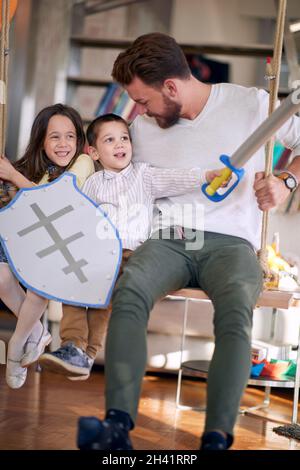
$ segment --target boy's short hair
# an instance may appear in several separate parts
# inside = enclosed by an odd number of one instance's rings
[[[112,74],[113,79],[123,85],[129,85],[136,76],[146,84],[155,87],[161,87],[166,79],[173,78],[188,79],[191,74],[186,58],[181,48],[173,38],[165,34],[156,32],[143,35],[137,38],[125,51],[120,53],[114,63]]]
[[[129,133],[129,129],[128,124],[121,116],[111,113],[107,114],[105,114],[94,119],[89,125],[86,132],[88,144],[95,147],[99,131],[99,127],[100,128],[102,124],[109,122],[119,122],[124,124],[128,131]]]

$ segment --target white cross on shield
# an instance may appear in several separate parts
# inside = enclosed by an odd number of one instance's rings
[[[0,211],[0,233],[2,245],[6,253],[11,269],[22,284],[31,290],[47,298],[56,300],[69,304],[100,308],[108,306],[122,257],[122,246],[117,230],[102,210],[77,188],[75,175],[65,173],[52,183],[31,188],[20,190],[11,203]]]

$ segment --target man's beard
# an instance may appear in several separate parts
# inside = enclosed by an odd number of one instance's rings
[[[147,113],[148,116],[151,117],[155,118],[156,121],[159,126],[160,127],[164,129],[171,127],[176,124],[179,120],[181,112],[182,106],[181,104],[174,102],[167,97],[168,96],[163,95],[163,99],[165,106],[164,115],[159,115],[152,113]]]

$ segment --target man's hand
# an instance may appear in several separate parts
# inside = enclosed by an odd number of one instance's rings
[[[274,207],[284,202],[286,198],[290,195],[290,190],[287,188],[282,180],[273,175],[271,175],[266,178],[263,172],[258,172],[255,176],[254,189],[258,204],[258,207],[263,211],[269,210]]]

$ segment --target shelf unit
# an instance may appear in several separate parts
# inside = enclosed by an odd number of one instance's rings
[[[208,296],[200,289],[183,289],[169,294],[169,299],[180,299],[185,301],[183,318],[180,367],[178,375],[177,391],[176,396],[176,406],[181,409],[197,409],[203,411],[205,407],[199,407],[189,406],[181,404],[181,392],[183,375],[198,377],[207,379],[207,375],[209,367],[210,361],[196,360],[183,361],[183,354],[185,347],[185,341],[188,316],[189,302],[210,302]],[[294,388],[293,406],[292,415],[292,423],[297,423],[300,379],[300,326],[299,331],[297,349],[296,370],[295,379],[290,378],[282,379],[276,379],[272,377],[265,377],[249,378],[248,385],[265,386],[265,397],[262,405],[240,411],[244,413],[249,412],[268,407],[270,403],[270,397],[271,387]],[[257,302],[257,307],[268,307],[272,308],[272,317],[270,338],[272,342],[274,333],[278,308],[287,309],[291,307],[300,307],[300,292],[295,293],[284,291],[263,291],[260,296]]]
[[[210,361],[198,360],[191,360],[189,361],[183,362],[181,366],[183,371],[183,374],[188,373],[188,375],[207,379],[208,370],[209,370]],[[279,379],[274,379],[274,377],[262,376],[264,377],[260,377],[252,378],[248,379],[248,385],[262,386],[267,387],[267,386],[274,387],[290,388],[294,388],[295,384],[295,380],[287,378]]]
[[[261,57],[269,56],[273,54],[273,46],[271,45],[254,44],[244,45],[237,45],[210,43],[194,45],[194,44],[181,43],[180,45],[185,53],[204,54],[202,53],[210,54],[233,55],[238,56]],[[79,47],[94,48],[101,48],[124,49],[128,47],[134,40],[134,38],[120,39],[99,39],[73,35],[70,39],[71,45]]]
[[[76,85],[90,86],[101,87],[106,86],[112,82],[108,80],[99,80],[95,78],[87,77],[72,76],[68,76],[67,81],[68,79],[69,84]]]
[[[88,16],[98,12],[116,8],[132,3],[137,3],[141,0],[122,0],[117,2],[111,2],[107,5],[96,1],[94,6],[89,6],[83,2],[79,2],[73,6],[72,13],[72,25],[70,41],[70,59],[68,73],[66,78],[67,92],[66,100],[68,104],[72,104],[76,90],[80,87],[104,87],[110,83],[110,79],[99,77],[94,78],[86,75],[86,72],[81,75],[80,65],[81,61],[81,51],[84,49],[105,49],[114,51],[126,49],[135,39],[129,37],[121,38],[96,38],[85,35],[84,30],[84,19]],[[206,42],[208,43],[197,44],[181,43],[181,47],[186,54],[238,56],[242,57],[263,58],[273,55],[273,44],[223,44]],[[287,95],[290,90],[284,89],[279,89],[279,97],[283,97]],[[88,121],[87,117],[84,121]]]
[[[84,48],[97,49],[110,49],[114,50],[119,49],[125,49],[135,40],[130,38],[122,39],[101,39],[89,37],[85,37],[81,35],[74,35],[70,37],[71,54],[71,58],[68,77],[67,75],[67,103],[71,104],[77,87],[79,86],[100,87],[108,85],[112,81],[108,80],[98,79],[80,75],[80,50]],[[192,44],[182,43],[181,47],[186,54],[212,54],[247,57],[265,58],[272,55],[273,51],[272,45],[264,44],[252,44],[244,45],[222,44],[213,43],[197,44]],[[287,96],[290,90],[284,89],[279,89],[279,97]]]
[[[104,3],[99,0],[90,5],[89,2],[79,1],[75,3],[72,8],[72,23],[70,39],[70,60],[68,73],[66,79],[66,89],[67,87],[66,102],[72,104],[76,90],[80,87],[90,87],[97,88],[104,87],[110,83],[110,77],[90,77],[86,71],[81,75],[80,65],[81,59],[81,51],[84,49],[105,49],[114,51],[126,49],[133,42],[134,38],[130,37],[116,38],[113,37],[109,38],[90,37],[91,33],[86,32],[84,24],[85,19],[94,14],[120,8],[132,4],[145,2],[145,9],[150,4],[141,0],[118,0]],[[208,42],[200,44],[181,43],[181,47],[186,54],[238,56],[240,57],[265,58],[273,55],[273,44],[260,44],[256,43],[244,44],[227,44],[212,42]],[[169,14],[170,17],[171,7],[164,10],[162,6],[159,4],[154,7],[153,13],[159,16],[161,22],[164,17],[164,23],[168,29],[169,24],[166,19]],[[279,89],[279,97],[285,97],[289,93],[289,89]],[[285,42],[284,49],[287,49],[285,56],[289,59],[289,45]],[[84,120],[88,121],[88,117]],[[166,4],[167,0],[163,2]]]

